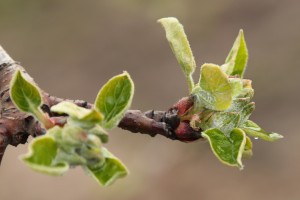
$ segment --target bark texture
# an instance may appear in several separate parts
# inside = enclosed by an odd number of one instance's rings
[[[46,131],[41,127],[38,121],[30,115],[19,111],[14,105],[10,98],[9,87],[12,76],[17,69],[20,69],[27,78],[33,80],[19,62],[14,61],[4,49],[0,45],[0,128],[0,164],[6,148],[9,145],[17,146],[17,145],[26,143],[29,136],[34,137],[45,134]],[[149,135],[153,137],[158,134],[173,140],[177,140],[185,142],[197,140],[202,137],[199,130],[194,130],[189,127],[182,129],[180,125],[181,123],[179,116],[182,112],[182,105],[180,110],[175,103],[175,107],[173,106],[166,111],[156,111],[152,110],[145,112],[138,110],[128,110],[118,126],[119,127],[134,133],[140,133]],[[91,108],[93,105],[85,101],[64,99],[49,95],[47,92],[41,91],[43,99],[43,103],[42,107],[43,111],[48,113],[50,117],[54,120],[57,125],[62,125],[65,123],[67,116],[59,116],[55,113],[50,113],[50,108],[57,103],[64,101],[70,101],[82,107]],[[189,101],[187,102],[191,102],[192,97],[187,97]]]

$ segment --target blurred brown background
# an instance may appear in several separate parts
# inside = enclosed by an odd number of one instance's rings
[[[187,86],[179,67],[167,43],[164,31],[155,21],[162,17],[175,16],[183,23],[199,67],[203,62],[223,63],[240,28],[244,29],[250,55],[246,77],[253,80],[256,92],[255,99],[257,107],[252,119],[268,130],[272,130],[285,135],[284,139],[273,144],[259,140],[254,140],[254,156],[249,160],[243,161],[246,166],[243,171],[222,165],[210,151],[208,143],[198,142],[187,144],[172,141],[158,136],[153,138],[116,129],[112,130],[108,148],[126,163],[131,172],[130,176],[107,188],[101,188],[80,169],[72,170],[60,178],[50,177],[33,172],[18,160],[18,155],[25,153],[27,146],[9,147],[0,170],[0,200],[40,200],[67,199],[142,200],[163,199],[167,200],[194,199],[227,199],[234,200],[247,199],[300,200],[300,157],[299,153],[300,135],[298,130],[299,119],[300,25],[300,1],[247,0],[177,0],[125,0],[121,1],[73,0],[0,0],[0,43],[10,54],[13,58],[21,62],[41,88],[56,96],[93,101],[99,89],[109,78],[126,70],[130,73],[136,84],[136,91],[132,109],[146,110],[151,109],[165,110],[187,93]],[[198,78],[199,70],[194,77]]]

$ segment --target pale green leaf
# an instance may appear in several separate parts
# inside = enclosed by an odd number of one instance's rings
[[[10,95],[13,102],[19,110],[30,113],[35,114],[37,113],[42,102],[41,96],[39,91],[36,85],[33,83],[24,78],[20,70],[17,70],[14,74],[12,80],[10,84]]]
[[[102,166],[98,168],[90,166],[91,167],[85,167],[85,170],[100,184],[106,186],[108,186],[118,179],[124,177],[128,174],[128,172],[124,164],[107,150],[105,148],[101,148],[105,158],[105,162]]]
[[[69,166],[66,162],[55,163],[55,159],[57,154],[58,146],[53,137],[47,136],[41,136],[38,138],[33,140],[30,144],[29,149],[29,153],[26,155],[22,157],[22,159],[26,164],[29,167],[33,170],[50,175],[55,175],[55,176],[64,174],[69,168]]]
[[[194,91],[192,93],[196,95],[200,100],[200,102],[205,105],[204,106],[205,108],[214,110],[221,111],[225,110],[229,108],[232,102],[232,89],[226,74],[221,70],[219,66],[212,64],[204,64],[201,68],[201,74],[199,82],[200,87],[196,87]]]
[[[102,143],[107,143],[108,141],[108,135],[107,133],[101,126],[97,125],[95,126],[91,129],[88,130],[88,133],[91,134],[98,136],[101,140]]]
[[[228,75],[232,75],[233,76],[237,75],[241,78],[242,78],[245,71],[248,59],[248,51],[246,45],[246,43],[244,37],[243,30],[240,30],[240,31],[237,37],[229,54],[226,59],[225,63],[222,67],[222,68]]]
[[[210,129],[212,128],[216,128],[222,132],[226,135],[229,135],[232,130],[237,127],[240,120],[240,116],[238,113],[232,112],[216,112],[211,115],[211,116],[207,121],[203,121],[201,124],[201,129],[204,130]]]
[[[103,115],[98,111],[94,109],[88,109],[80,107],[71,102],[63,101],[58,104],[51,107],[51,111],[53,112],[60,113],[68,114],[72,119],[78,122],[82,122],[81,125],[89,127],[101,122],[103,119]]]
[[[179,63],[184,74],[187,78],[190,85],[190,90],[191,90],[194,84],[192,79],[191,76],[195,70],[196,66],[196,65],[192,51],[183,27],[177,19],[173,17],[169,17],[167,18],[163,18],[157,21],[163,26],[166,32],[166,36],[171,48],[177,59],[178,63]]]
[[[249,135],[255,138],[260,138],[267,141],[271,141],[272,142],[277,140],[283,138],[283,136],[277,133],[270,132],[267,132],[258,126],[257,124],[250,120],[247,120],[242,126],[241,128]]]
[[[239,78],[229,78],[229,82],[231,86],[232,90],[232,97],[234,98],[238,96],[239,96],[243,89],[243,84],[241,79]]]
[[[104,119],[102,122],[102,126],[107,129],[110,129],[116,127],[131,104],[134,92],[134,85],[128,73],[124,71],[124,73],[116,76],[112,78],[103,86],[99,92],[95,101],[95,108],[104,115]]]
[[[229,136],[230,137],[227,136],[219,130],[215,128],[213,129],[209,129],[202,133],[202,136],[208,140],[210,144],[211,148],[213,152],[220,161],[226,165],[239,167],[241,170],[243,167],[242,162],[241,160],[243,152],[245,148],[246,140],[246,136],[243,130],[237,128],[232,130],[232,131]]]

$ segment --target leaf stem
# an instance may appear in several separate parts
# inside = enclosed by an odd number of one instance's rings
[[[194,88],[195,84],[194,83],[194,81],[191,73],[188,77],[187,75],[186,77],[188,84],[189,89],[189,93],[191,93]]]

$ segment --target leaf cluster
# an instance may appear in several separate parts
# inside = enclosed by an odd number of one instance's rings
[[[274,141],[283,137],[276,133],[270,133],[265,131],[249,119],[250,115],[254,111],[255,105],[251,100],[254,94],[254,91],[251,85],[251,80],[243,79],[248,59],[248,52],[243,31],[240,31],[226,59],[224,64],[220,66],[216,64],[206,63],[201,66],[199,81],[195,83],[192,76],[196,68],[194,57],[185,33],[183,27],[176,18],[171,17],[161,19],[157,22],[161,23],[166,32],[166,36],[172,50],[187,80],[189,87],[190,95],[195,96],[195,101],[193,107],[180,118],[185,121],[189,121],[192,128],[202,132],[202,136],[209,141],[212,151],[222,163],[232,166],[236,166],[242,169],[243,165],[241,161],[242,157],[250,157],[252,154],[252,142],[249,136],[263,139],[269,141]]]
[[[109,185],[117,179],[125,176],[129,173],[123,163],[106,149],[102,145],[108,141],[108,137],[107,130],[114,128],[122,118],[131,103],[134,91],[134,85],[127,71],[110,79],[102,88],[99,92],[94,103],[94,107],[90,109],[80,107],[70,102],[64,101],[50,108],[52,112],[60,114],[68,115],[66,124],[62,127],[56,126],[46,114],[42,113],[40,107],[42,103],[41,96],[38,88],[24,77],[19,70],[15,74],[11,83],[11,96],[13,101],[18,108],[35,116],[44,125],[47,130],[47,134],[32,141],[29,148],[29,153],[22,157],[22,160],[33,170],[51,175],[62,175],[71,167],[80,166],[99,183],[105,186]]]

